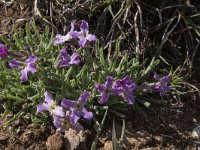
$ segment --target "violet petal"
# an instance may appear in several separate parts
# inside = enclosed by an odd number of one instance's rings
[[[86,91],[84,91],[80,97],[78,101],[80,101],[83,106],[85,105],[89,96],[89,93]]]
[[[86,119],[91,120],[93,117],[93,113],[86,110],[86,108],[83,108],[82,111],[82,116]]]
[[[87,41],[87,38],[86,37],[82,37],[78,42],[79,46],[84,47]]]
[[[45,103],[43,103],[38,105],[37,106],[37,112],[42,112],[47,110],[48,112],[49,110],[49,105]]]
[[[63,99],[61,102],[61,105],[66,108],[68,109],[76,107],[75,106],[75,102],[72,101],[67,99]]]
[[[70,62],[68,63],[73,64],[79,64],[80,62],[80,61],[77,57],[80,55],[76,52],[72,52],[74,53],[70,56]]]
[[[84,20],[82,20],[80,27],[81,31],[85,33],[89,31],[89,27],[88,22],[87,22]]]
[[[108,76],[106,79],[106,83],[105,84],[106,88],[111,88],[113,84],[113,77],[112,76]]]
[[[161,81],[162,80],[161,82],[164,84],[166,84],[170,82],[170,78],[167,74],[166,76],[162,77]]]
[[[52,95],[46,91],[45,92],[44,94],[45,98],[45,102],[47,102],[49,104],[55,103],[54,102],[53,98],[52,100]]]
[[[34,73],[38,71],[37,70],[32,64],[27,64],[27,71],[32,72],[30,73]]]
[[[109,94],[108,94],[104,92],[104,94],[103,92],[99,102],[101,104],[103,104],[107,102],[109,97]]]
[[[64,117],[65,114],[62,107],[58,106],[56,106],[53,112],[53,114],[58,115],[56,116]]]
[[[6,57],[8,54],[8,49],[4,44],[0,44],[0,57]]]
[[[11,60],[10,62],[9,60],[9,65],[12,69],[17,68],[22,68],[22,62],[17,60]]]
[[[95,87],[98,91],[102,93],[103,92],[104,92],[106,88],[105,87],[103,84],[96,84]]]
[[[159,80],[159,75],[156,73],[154,73],[154,76],[153,76],[155,80]]]
[[[29,56],[29,57],[26,61],[26,63],[30,63],[33,64],[37,61],[37,57],[35,56]]]
[[[28,79],[27,73],[28,73],[26,68],[22,70],[21,71],[21,75],[20,80],[23,81],[27,81]]]
[[[75,130],[77,131],[75,132],[79,132],[84,129],[83,128],[81,125],[77,124],[72,124],[71,127]]]
[[[88,34],[87,36],[87,40],[90,41],[95,41],[96,40],[96,36],[92,34]]]
[[[77,122],[80,117],[80,112],[76,110],[73,110],[71,115],[70,116],[70,120],[72,124],[78,123]]]

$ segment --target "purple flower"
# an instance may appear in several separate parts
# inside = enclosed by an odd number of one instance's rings
[[[77,132],[81,132],[79,131],[83,130],[83,127],[80,125],[76,123],[76,124],[71,123],[70,121],[70,117],[67,115],[63,117],[54,116],[53,119],[55,120],[53,121],[54,125],[57,129],[58,132],[63,132],[69,129],[70,128],[71,128],[77,131]]]
[[[61,104],[63,107],[68,109],[69,111],[70,109],[70,120],[74,125],[77,122],[80,117],[81,116],[85,117],[84,118],[89,120],[92,119],[93,115],[93,113],[86,110],[85,105],[89,96],[89,93],[86,91],[84,91],[77,101],[72,101],[67,99],[63,99],[61,103]]]
[[[4,45],[0,43],[0,57],[6,57],[8,54],[8,48]]]
[[[80,27],[81,32],[80,30],[78,38],[79,38],[78,44],[82,47],[84,47],[87,41],[91,42],[89,41],[95,41],[96,40],[96,36],[92,34],[89,34],[89,27],[88,22],[87,22],[84,20],[82,20]]]
[[[154,74],[154,79],[158,81],[158,82],[153,85],[152,88],[152,89],[160,92],[160,95],[161,97],[165,95],[165,93],[171,90],[171,88],[166,85],[170,82],[170,78],[169,75],[163,76],[161,79],[157,73]]]
[[[50,114],[54,116],[64,117],[65,115],[65,114],[62,107],[56,105],[55,101],[53,100],[51,94],[46,91],[44,94],[45,98],[44,103],[38,105],[37,108],[37,112],[49,111]]]
[[[112,76],[107,76],[105,85],[103,84],[96,84],[95,88],[99,91],[98,92],[102,93],[102,95],[100,99],[99,103],[102,104],[107,102],[110,95],[113,95],[118,93],[118,90],[114,88],[113,87],[113,81],[114,83],[113,78]]]
[[[67,52],[67,47],[64,47],[61,51],[60,49],[60,54],[62,58],[62,59],[59,66],[62,67],[68,67],[70,65],[75,64],[79,64],[80,62],[80,61],[77,57],[80,55],[76,52],[72,52],[74,53],[70,56]]]
[[[28,75],[27,77],[28,72],[35,73],[37,70],[34,65],[35,65],[36,60],[37,62],[37,57],[35,56],[29,56],[29,58],[24,62],[16,60],[13,60],[9,61],[9,66],[13,69],[17,68],[18,69],[22,69],[21,71],[21,75],[20,80],[23,81],[27,81],[28,79]]]
[[[61,44],[65,42],[65,41],[69,41],[74,38],[77,38],[79,34],[78,35],[78,31],[74,31],[74,24],[76,21],[77,20],[72,20],[70,25],[71,27],[70,31],[66,34],[68,35],[63,36],[59,34],[56,34],[56,38],[53,42],[53,45]]]
[[[124,79],[118,80],[116,82],[116,87],[114,88],[119,89],[117,90],[121,92],[118,92],[118,95],[123,97],[126,102],[128,102],[128,104],[134,104],[135,102],[135,95],[134,97],[133,92],[136,88],[136,84],[132,82],[132,81],[128,75],[123,78]]]

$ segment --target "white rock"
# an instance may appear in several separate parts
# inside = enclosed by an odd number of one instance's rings
[[[200,139],[200,126],[198,126],[194,128],[192,132],[192,137],[198,139]]]

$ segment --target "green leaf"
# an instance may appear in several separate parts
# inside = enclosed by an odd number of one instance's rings
[[[121,135],[119,143],[122,150],[124,140],[125,130],[125,120],[123,118],[123,122]]]
[[[121,41],[121,37],[120,37],[116,40],[115,51],[113,57],[111,63],[110,61],[111,64],[109,68],[110,72],[113,72],[114,71],[118,60],[120,47]]]
[[[158,65],[159,61],[160,60],[155,60],[155,57],[153,57],[153,58],[148,66],[142,73],[141,78],[142,78],[146,77],[149,73],[153,71],[156,65]]]
[[[104,60],[104,55],[103,48],[98,49],[100,50],[100,64],[104,67],[106,67],[105,58]]]
[[[102,120],[98,130],[95,138],[92,144],[91,149],[92,150],[96,150],[97,143],[102,130],[103,126],[105,122],[106,117],[108,112],[108,106],[105,112]],[[97,124],[98,124],[97,120],[96,123]]]
[[[117,140],[115,128],[115,122],[113,118],[113,123],[112,136],[112,148],[113,150],[117,150]]]
[[[12,117],[7,123],[8,126],[15,122],[17,119],[20,119],[18,118],[26,113],[21,111],[19,112]]]

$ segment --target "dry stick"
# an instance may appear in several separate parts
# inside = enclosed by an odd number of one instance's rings
[[[111,51],[112,44],[112,40],[114,35],[114,32],[113,32],[116,25],[117,24],[120,30],[121,30],[124,37],[126,36],[124,32],[123,33],[122,28],[121,26],[118,22],[125,12],[127,12],[128,9],[129,11],[129,7],[125,9],[124,7],[123,9],[125,2],[125,0],[122,4],[121,8],[115,16],[114,16],[111,6],[111,4],[108,8],[108,9],[113,18],[114,21],[108,34],[106,38],[107,40],[108,38],[111,34],[110,42],[108,44],[108,53],[107,58],[110,63],[110,57],[112,49]]]
[[[49,24],[54,28],[57,30],[58,30],[56,26],[43,17],[41,13],[40,12],[40,11],[37,6],[38,6],[38,0],[35,0],[34,7],[34,11],[35,15],[37,15],[43,19],[43,20]]]
[[[141,32],[143,33],[144,30],[142,30],[143,28],[142,11],[142,10],[138,2],[136,0],[135,3],[137,7],[139,15],[139,20]],[[141,51],[139,40],[140,40],[139,35],[139,31],[137,28],[138,32],[138,40],[136,36],[136,57],[139,61],[139,54],[142,54],[142,49]],[[138,50],[139,53],[137,55],[137,48]]]
[[[142,15],[142,10],[138,2],[136,0],[135,3],[136,4],[140,17],[139,15],[140,19],[140,28],[144,27],[143,26]]]
[[[51,20],[50,18],[52,25],[53,23],[52,24],[53,21],[52,17],[53,15],[52,8],[53,4],[52,0],[50,0],[49,5],[50,12]]]
[[[161,12],[157,7],[156,10],[158,13],[159,18],[160,22],[158,25],[162,24],[162,16]]]
[[[166,9],[174,8],[179,7],[185,7],[185,5],[171,5],[173,6],[168,6],[160,9],[160,11],[162,11]],[[193,6],[189,6],[187,7],[191,7]]]
[[[128,20],[127,17],[131,7],[131,4],[130,6],[126,8],[124,14],[123,12],[124,15],[122,25],[123,26],[119,25],[121,24],[117,23],[118,27],[120,30],[122,34],[121,37],[121,39],[126,39],[126,38],[129,33],[129,31],[125,32],[127,31],[123,30],[123,27],[121,27],[124,26],[125,23],[129,21]],[[130,29],[130,31],[131,31],[131,30]]]
[[[159,24],[155,26],[150,29],[149,30],[148,32],[152,34],[153,33],[157,31],[161,28],[165,26],[170,22],[172,21],[170,20],[168,20],[166,21],[161,24],[159,22]]]
[[[176,23],[169,32],[167,32],[169,27],[176,17],[171,18],[169,23],[166,28],[164,34],[163,34],[161,43],[157,50],[156,55],[159,56],[161,55],[162,48],[164,44],[167,40],[169,36],[170,36],[172,32],[179,22],[180,18],[180,14],[179,13],[178,18]]]
[[[126,39],[127,41],[127,38],[125,37],[129,36],[129,35],[133,29],[134,27],[129,21],[127,18],[129,13],[129,11],[131,7],[131,6],[127,8],[125,14],[124,12],[123,25],[127,22],[127,24],[131,25],[130,26],[129,30],[128,28],[126,32],[123,31],[125,30],[119,29],[121,30],[123,35],[122,38],[122,39]],[[131,11],[130,14],[131,16]],[[134,48],[133,47],[133,49],[134,49]]]
[[[117,23],[118,25],[118,22],[126,11],[131,5],[131,3],[135,0],[126,0],[126,4],[124,8],[123,7],[123,5],[120,7],[123,8],[123,9],[120,9],[118,13],[116,13],[118,14],[113,17],[114,20],[109,32],[106,38],[106,41],[108,39],[112,32],[113,32],[116,25]],[[123,1],[122,5],[124,3]]]
[[[194,58],[196,54],[198,48],[200,44],[200,41],[197,39],[198,42],[193,53],[191,61],[193,65]]]
[[[188,49],[190,53],[188,53],[189,55],[189,59],[191,59],[192,55],[191,57],[191,53],[192,53],[194,49],[193,38],[191,31],[192,30],[188,30],[188,35],[190,35],[186,37],[190,38],[190,47],[189,45]],[[192,62],[191,61],[191,63],[192,63]]]
[[[108,44],[108,52],[107,59],[110,64],[110,56],[112,51],[111,47],[112,49],[112,40],[114,32],[112,32],[111,38],[109,39],[111,39]]]
[[[136,59],[139,60],[140,49],[139,48],[139,32],[137,22],[138,14],[138,10],[137,10],[135,15],[134,18],[134,26],[135,30],[136,44],[136,48],[135,46],[136,50]]]
[[[127,8],[126,12],[125,12],[123,20],[123,24],[125,24],[128,14],[129,11],[131,7]]]
[[[113,21],[116,17],[117,18],[118,15],[123,11],[124,7],[126,1],[123,1],[121,5],[121,7],[117,14],[114,16],[113,17]]]
[[[183,32],[183,34],[185,41],[186,49],[187,49],[186,53],[186,57],[184,61],[182,67],[183,65],[183,68],[190,66],[189,67],[188,71],[190,72],[191,75],[191,66],[192,68],[191,61],[189,59],[189,54],[188,50],[189,52],[189,48],[190,46],[189,45],[190,41],[189,43],[188,39],[186,35],[186,32]],[[180,24],[183,29],[183,26],[181,22]]]

